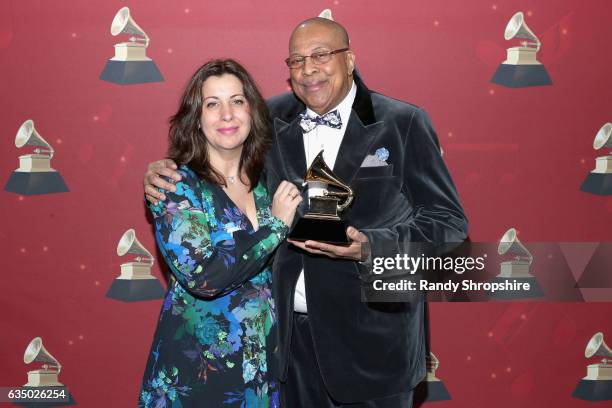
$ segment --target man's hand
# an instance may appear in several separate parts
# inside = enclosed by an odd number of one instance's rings
[[[149,164],[144,176],[144,190],[146,199],[152,203],[157,204],[159,200],[163,201],[167,197],[157,189],[164,189],[168,191],[174,192],[176,188],[175,188],[174,184],[167,182],[159,176],[164,176],[176,181],[180,181],[182,176],[176,171],[177,165],[171,159],[164,159]]]
[[[367,236],[353,227],[347,227],[347,235],[350,241],[350,245],[344,246],[334,245],[317,241],[310,241],[310,240],[303,242],[291,240],[288,240],[290,243],[312,254],[323,255],[333,258],[338,258],[349,259],[357,261],[365,261],[369,252],[363,250],[363,247],[369,245],[369,242]]]

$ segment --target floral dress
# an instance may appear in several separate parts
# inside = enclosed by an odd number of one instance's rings
[[[271,333],[276,320],[271,290],[271,271],[267,264],[271,254],[287,234],[288,227],[271,213],[269,196],[261,181],[253,191],[259,226],[256,231],[248,219],[227,196],[221,187],[201,180],[186,165],[179,168],[182,180],[176,184],[176,193],[165,192],[167,200],[149,207],[155,219],[155,234],[158,245],[172,273],[169,290],[164,301],[145,372],[138,406],[148,408],[224,407],[279,407],[278,384],[269,376],[266,350],[272,352]]]

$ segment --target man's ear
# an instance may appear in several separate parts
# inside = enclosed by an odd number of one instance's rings
[[[355,68],[355,54],[351,51],[353,50],[350,50],[346,52],[346,61],[349,75],[353,75],[352,74]]]

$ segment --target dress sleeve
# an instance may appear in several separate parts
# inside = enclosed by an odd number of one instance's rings
[[[268,222],[253,233],[242,230],[228,232],[215,216],[212,196],[198,194],[197,179],[181,170],[182,181],[176,183],[176,193],[163,191],[167,200],[149,206],[154,218],[156,240],[161,252],[173,274],[183,287],[195,296],[209,298],[216,297],[232,291],[260,272],[271,254],[285,237],[289,228],[278,218],[271,216]]]

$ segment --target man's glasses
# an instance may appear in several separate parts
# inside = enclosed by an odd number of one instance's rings
[[[302,56],[298,55],[289,57],[285,61],[287,65],[290,69],[294,69],[303,68],[306,58],[311,58],[311,61],[316,65],[324,64],[330,61],[332,57],[332,55],[344,52],[349,50],[349,48],[336,49],[338,50],[317,52],[307,56]]]

